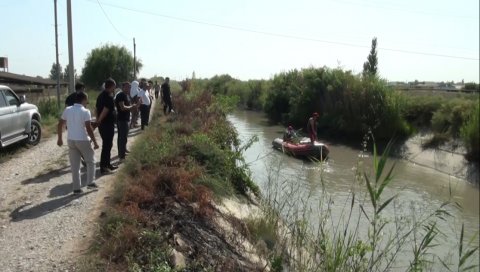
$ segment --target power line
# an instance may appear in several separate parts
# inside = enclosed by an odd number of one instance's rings
[[[354,5],[367,8],[378,9],[390,10],[399,11],[406,13],[413,13],[432,16],[439,16],[451,18],[463,19],[474,20],[478,19],[478,17],[470,16],[460,15],[449,13],[447,14],[441,11],[437,11],[433,10],[427,11],[415,9],[410,9],[405,7],[397,6],[385,5],[385,1],[380,1],[378,2],[374,1],[354,2],[346,0],[329,0],[332,2],[347,5]]]
[[[113,23],[110,19],[109,17],[103,8],[103,7],[100,1],[98,0],[97,1],[97,2],[99,6],[106,18],[110,24],[114,29],[122,38],[127,39],[129,39],[121,33]]]
[[[286,34],[256,30],[241,27],[231,26],[185,18],[162,14],[145,10],[141,10],[117,5],[108,3],[103,3],[103,5],[109,6],[115,8],[148,15],[170,19],[185,22],[214,27],[225,29],[238,31],[282,38],[315,42],[329,44],[339,45],[351,47],[364,48],[370,48],[370,45],[362,45],[344,42],[305,37],[297,36]],[[458,59],[478,61],[478,58],[434,53],[400,49],[380,47],[377,49],[394,52],[419,55],[439,57]],[[92,2],[95,0],[85,0]],[[96,1],[100,4],[99,0]]]

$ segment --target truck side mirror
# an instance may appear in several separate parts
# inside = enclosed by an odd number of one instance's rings
[[[20,104],[22,104],[26,102],[26,96],[25,95],[21,95],[20,98]]]

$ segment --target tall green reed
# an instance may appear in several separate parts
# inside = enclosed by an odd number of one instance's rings
[[[445,236],[438,226],[440,221],[452,220],[451,209],[456,207],[454,203],[446,201],[437,207],[421,212],[413,204],[406,213],[398,199],[402,195],[387,189],[394,180],[395,162],[389,167],[388,156],[393,144],[389,143],[382,154],[378,156],[376,145],[373,149],[373,166],[371,172],[363,168],[360,162],[349,195],[343,203],[338,203],[337,199],[328,192],[328,187],[323,180],[323,162],[317,162],[321,184],[321,193],[316,195],[310,190],[305,189],[299,180],[292,182],[295,176],[286,177],[282,175],[283,168],[282,163],[268,169],[268,176],[263,193],[262,214],[252,218],[251,222],[262,221],[262,225],[276,230],[274,234],[269,234],[268,246],[270,250],[267,257],[278,268],[278,260],[283,260],[282,268],[291,271],[421,271],[437,269],[441,259],[443,266],[455,271],[456,266],[471,269],[479,268],[474,258],[478,248],[471,241],[466,246],[468,250],[462,250],[454,261],[448,261],[437,256],[434,250],[442,241]],[[252,233],[256,233],[258,224],[249,224]],[[258,242],[262,242],[262,236],[254,235]]]

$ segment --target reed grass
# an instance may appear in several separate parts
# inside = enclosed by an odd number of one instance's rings
[[[344,271],[436,271],[440,270],[455,271],[469,271],[478,269],[478,244],[475,243],[476,235],[467,242],[463,241],[464,233],[463,226],[458,241],[458,255],[451,253],[452,258],[444,258],[436,255],[434,249],[439,246],[443,246],[445,235],[439,227],[439,222],[447,221],[453,224],[451,210],[457,206],[448,200],[436,207],[422,211],[413,205],[406,210],[400,206],[397,200],[402,196],[387,189],[394,180],[395,164],[388,166],[388,155],[392,146],[391,142],[385,149],[382,155],[378,155],[374,144],[373,151],[373,170],[370,172],[359,167],[346,202],[340,203],[330,195],[323,181],[320,196],[313,196],[312,192],[306,191],[297,182],[293,182],[287,178],[283,179],[281,163],[270,171],[269,178],[263,191],[264,195],[261,215],[256,215],[249,219],[248,225],[254,241],[260,246],[268,245],[267,258],[272,266],[279,267],[278,260],[282,259],[280,271]],[[338,214],[332,212],[334,207],[341,210]],[[456,251],[453,244],[450,252]],[[321,168],[323,162],[318,162]]]

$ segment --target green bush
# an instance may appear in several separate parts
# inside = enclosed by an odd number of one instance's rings
[[[206,90],[215,95],[216,96],[220,96],[237,97],[236,105],[246,109],[255,110],[262,110],[266,92],[269,85],[269,81],[263,80],[255,80],[243,81],[233,78],[229,75],[217,75],[209,79],[200,79],[192,80],[192,84],[194,90],[199,90],[201,91]]]
[[[396,92],[388,87],[384,81],[374,77],[364,79],[347,71],[338,69],[318,68],[301,69],[275,75],[265,101],[264,109],[271,120],[285,124],[289,123],[299,127],[305,127],[308,117],[314,112],[320,112],[319,131],[327,131],[331,134],[340,135],[346,138],[360,138],[369,131],[374,132],[378,139],[387,139],[393,136],[404,136],[411,133],[408,125],[401,115],[404,104],[401,96]]]
[[[479,131],[480,113],[479,106],[478,102],[471,112],[466,122],[461,126],[460,133],[462,138],[466,146],[467,150],[467,158],[470,160],[479,161],[480,146],[479,148],[480,142]]]
[[[430,127],[433,115],[441,106],[445,101],[442,97],[436,96],[417,96],[405,95],[405,106],[403,110],[402,114],[406,121],[418,128],[425,127]]]
[[[206,186],[212,190],[216,195],[225,196],[231,195],[235,192],[245,195],[248,190],[258,194],[258,189],[247,173],[247,169],[239,167],[236,163],[240,157],[239,153],[231,150],[223,148],[205,134],[193,134],[183,148],[193,158],[196,163],[205,168],[208,177],[201,177],[197,182]]]
[[[50,117],[48,116],[57,118],[60,117],[60,111],[57,106],[57,101],[54,99],[49,98],[47,99],[40,100],[38,104],[37,104],[39,111],[43,118]]]
[[[467,90],[471,90],[480,91],[480,85],[476,83],[472,82],[468,83],[465,83],[465,85],[464,89]]]
[[[462,125],[468,117],[474,105],[474,101],[462,100],[456,99],[443,103],[438,110],[434,112],[431,122],[432,130],[437,133],[446,133],[454,138],[458,138],[460,135],[460,129]]]

